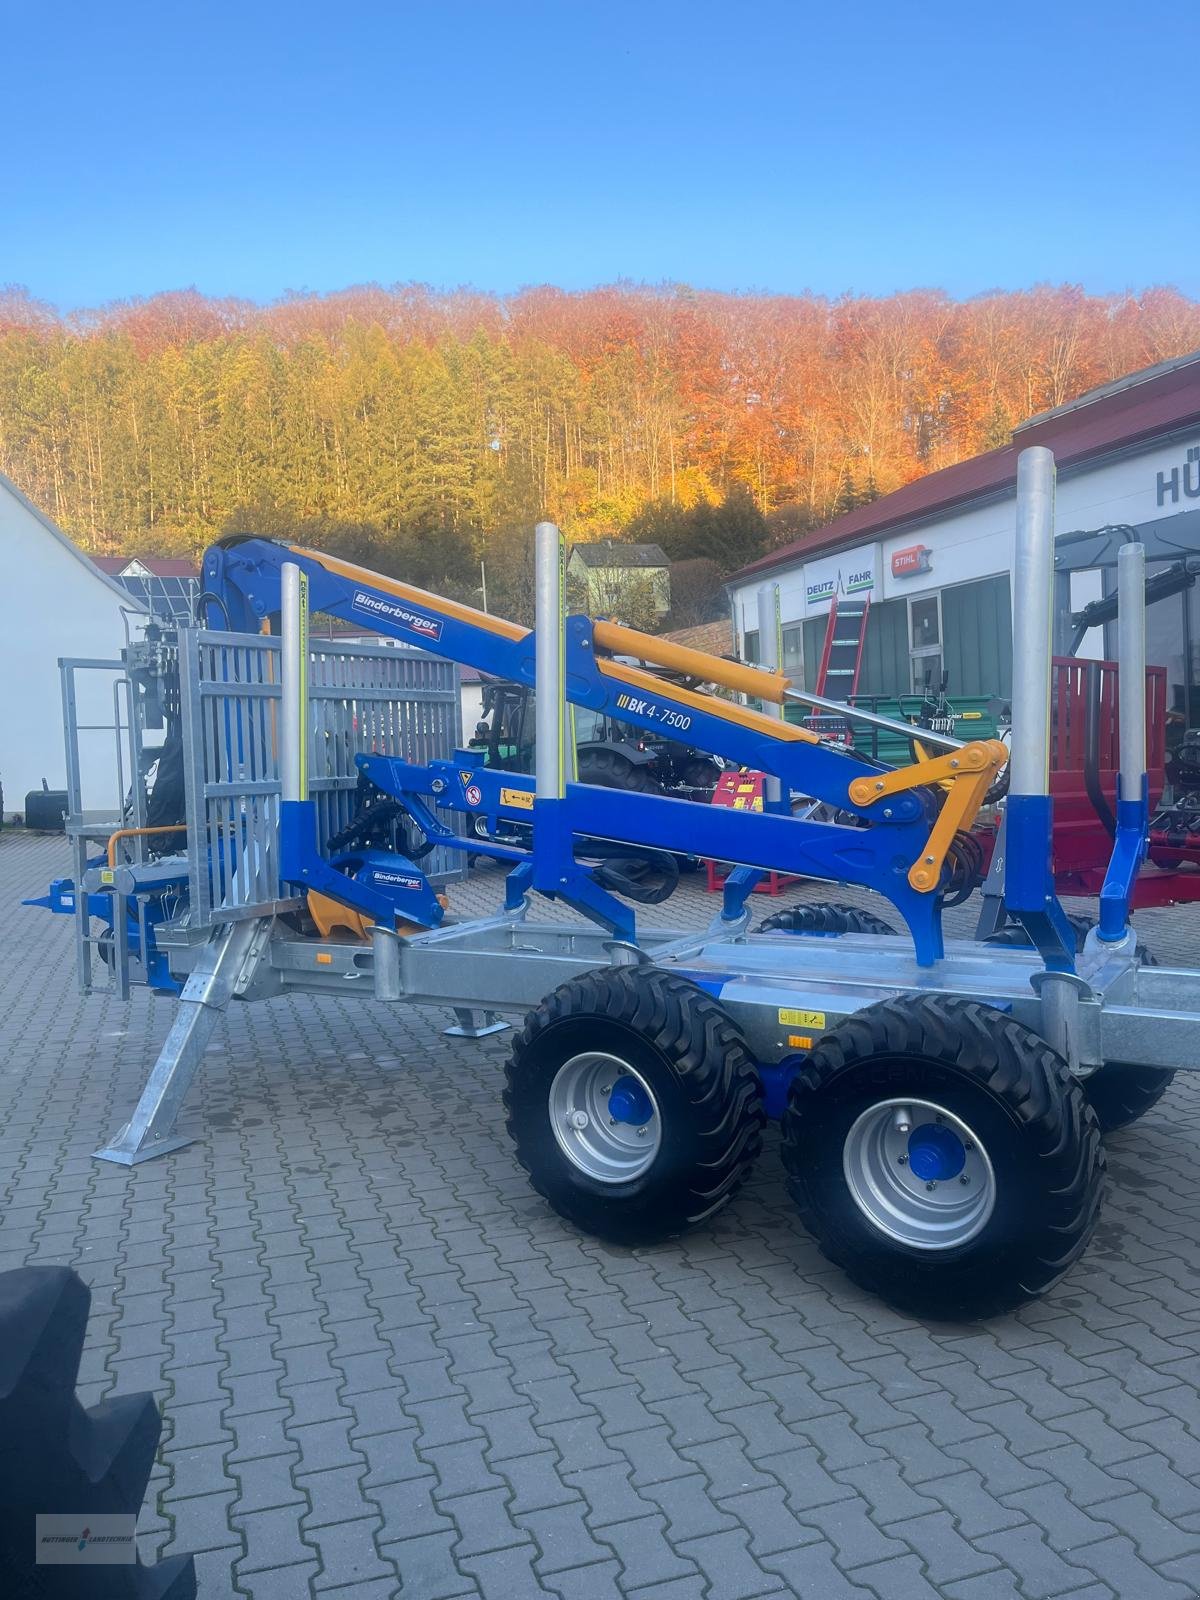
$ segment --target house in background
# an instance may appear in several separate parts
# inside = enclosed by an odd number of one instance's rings
[[[0,474],[0,568],[5,576],[0,587],[0,781],[4,789],[4,816],[23,815],[25,794],[46,784],[55,791],[65,787],[66,776],[59,658],[68,657],[116,660],[125,644],[128,625],[147,619],[139,599],[104,572],[8,479]],[[96,724],[95,730],[80,735],[84,808],[114,810],[120,803],[113,732],[113,672],[80,675],[77,705],[80,724]]]
[[[153,612],[156,618],[163,623],[176,625],[190,623],[195,615],[195,604],[199,590],[199,578],[194,561],[156,556],[92,557],[94,564],[128,591],[141,606]]]
[[[766,584],[778,584],[784,669],[807,689],[814,689],[833,598],[858,606],[870,599],[862,656],[859,694],[908,695],[948,674],[950,695],[1008,697],[1012,688],[1012,615],[1023,599],[1013,586],[1017,457],[1026,446],[1047,446],[1057,461],[1056,531],[1059,536],[1095,534],[1063,545],[1056,590],[1059,651],[1070,637],[1067,617],[1114,588],[1116,536],[1104,530],[1131,527],[1146,547],[1150,575],[1185,557],[1200,557],[1200,350],[1107,384],[1016,427],[1010,444],[928,474],[755,561],[726,580],[741,657],[758,660],[758,591]],[[1147,611],[1148,661],[1167,669],[1169,707],[1187,726],[1200,724],[1200,585],[1155,602]],[[1111,656],[1117,646],[1112,624],[1086,635],[1079,652],[1085,657]]]
[[[573,546],[567,565],[567,580],[584,596],[587,614],[601,616],[621,613],[623,599],[640,607],[644,597],[655,618],[660,618],[670,610],[669,560],[660,546],[607,539]]]

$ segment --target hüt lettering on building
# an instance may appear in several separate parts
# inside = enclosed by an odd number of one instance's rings
[[[1165,472],[1159,471],[1156,477],[1157,506],[1161,507],[1167,504],[1177,504],[1183,499],[1200,499],[1200,444],[1187,448],[1186,459],[1182,466],[1177,466]]]

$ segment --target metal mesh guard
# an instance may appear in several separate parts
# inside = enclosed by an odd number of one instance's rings
[[[192,924],[199,927],[259,914],[281,903],[277,856],[280,795],[279,738],[281,660],[279,638],[181,628],[179,648]],[[414,763],[449,757],[462,740],[458,671],[455,663],[414,650],[372,645],[338,645],[317,640],[310,643],[309,793],[316,803],[321,846],[348,823],[355,811],[356,754],[370,752],[393,755]],[[462,857],[440,848],[424,864],[430,876],[443,883],[462,874]]]

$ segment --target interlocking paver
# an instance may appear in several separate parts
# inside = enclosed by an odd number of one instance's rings
[[[91,1161],[97,1133],[127,1112],[172,1016],[172,1004],[137,991],[128,1004],[74,995],[69,925],[14,905],[66,865],[62,840],[0,833],[0,936],[11,959],[0,977],[0,1180],[0,1262],[67,1260],[95,1290],[81,1394],[152,1386],[166,1405],[163,1451],[138,1528],[147,1552],[197,1549],[202,1600],[392,1599],[714,1600],[789,1594],[848,1600],[1193,1600],[1200,1586],[1200,1079],[1180,1078],[1160,1108],[1111,1144],[1114,1184],[1096,1248],[1048,1298],[983,1328],[928,1325],[890,1312],[844,1281],[798,1229],[781,1183],[775,1134],[743,1195],[712,1226],[649,1251],[620,1251],[581,1237],[551,1215],[517,1171],[501,1127],[498,1074],[508,1041],[448,1041],[442,1015],[337,996],[235,1008],[222,1020],[182,1121],[198,1142],[160,1162],[123,1172]],[[1195,943],[1193,915],[1172,910],[1141,919],[1160,955],[1186,960]],[[712,902],[692,883],[647,919],[700,925]],[[463,910],[494,904],[499,879],[486,872],[451,893]]]

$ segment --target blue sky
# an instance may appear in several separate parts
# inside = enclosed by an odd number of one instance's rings
[[[185,286],[267,301],[285,291],[411,280],[505,291],[542,281],[574,289],[623,277],[717,288],[880,292],[934,285],[956,294],[1069,280],[1097,292],[1166,283],[1200,294],[1200,208],[1196,204],[1195,7],[1170,0],[1012,3],[779,3],[775,0],[538,0],[309,3],[0,3],[7,80],[0,101],[0,277],[66,308]]]

